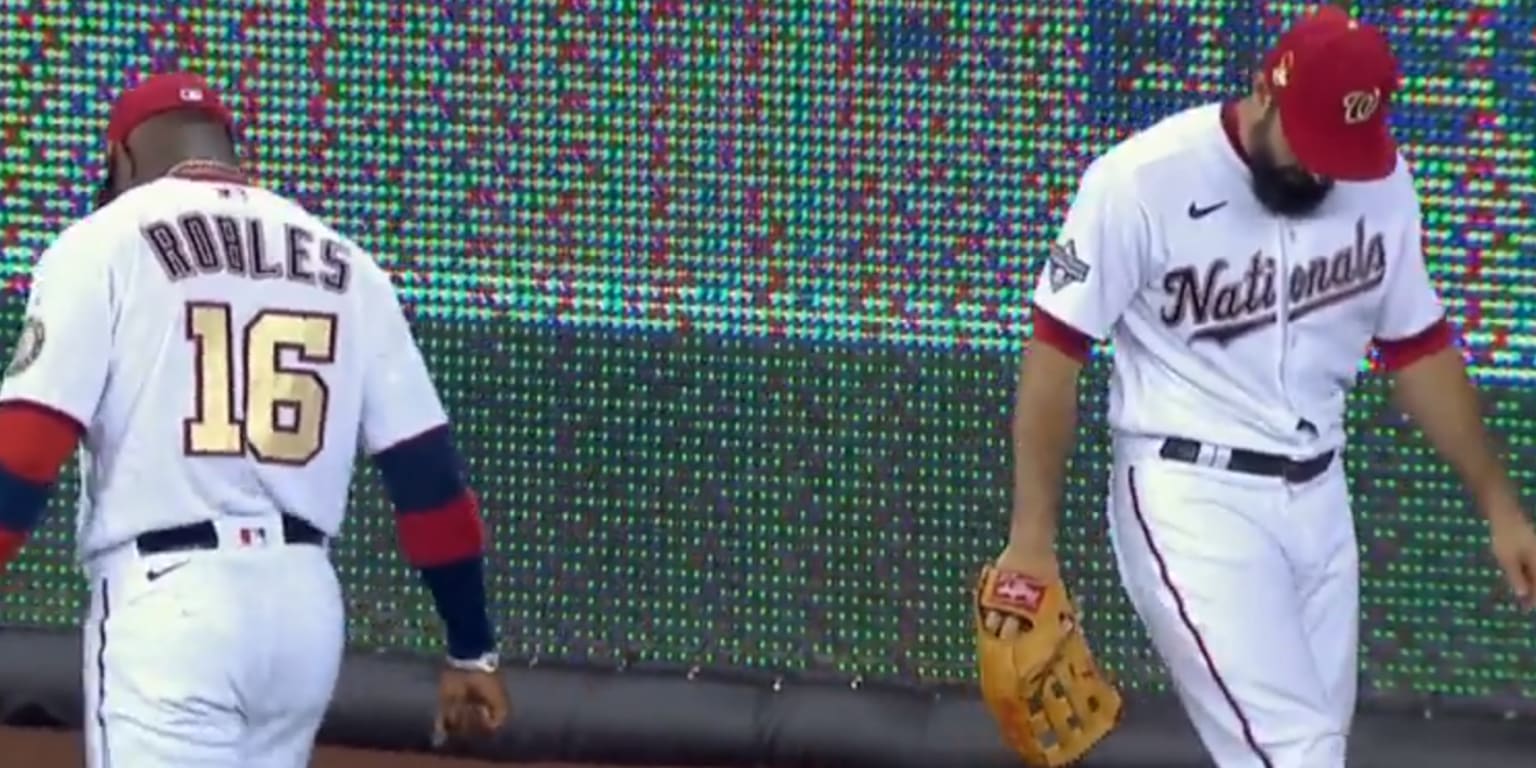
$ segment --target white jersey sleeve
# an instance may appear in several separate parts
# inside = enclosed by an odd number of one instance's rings
[[[364,450],[371,456],[402,441],[447,423],[447,417],[439,396],[392,285],[380,269],[377,283],[370,287],[364,321],[370,324],[368,354],[364,369],[361,435]]]
[[[1039,308],[1086,335],[1100,340],[1105,339],[1142,287],[1150,271],[1151,255],[1150,218],[1136,196],[1134,188],[1107,158],[1100,158],[1088,167],[1066,215],[1066,219],[1037,280],[1033,301]]]
[[[1405,229],[1399,251],[1401,258],[1391,266],[1374,334],[1377,340],[1387,341],[1405,339],[1417,335],[1445,317],[1445,309],[1428,273],[1425,256],[1421,214],[1418,202],[1414,198],[1409,225]]]
[[[0,401],[29,401],[57,411],[88,429],[105,390],[112,353],[116,308],[111,267],[116,250],[126,247],[127,235],[137,238],[138,233],[116,233],[100,219],[87,219],[65,230],[42,256],[34,268],[24,322],[0,391]]]

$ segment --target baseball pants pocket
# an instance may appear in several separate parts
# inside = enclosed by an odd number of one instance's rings
[[[84,640],[85,724],[88,768],[221,768],[241,766],[239,744],[244,716],[226,664],[236,646],[229,625],[165,594],[154,594],[142,584],[120,585],[111,576],[94,582]]]
[[[251,578],[262,578],[269,588],[267,636],[255,667],[261,672],[248,679],[247,729],[242,742],[243,768],[306,768],[310,763],[315,737],[332,697],[339,672],[345,637],[344,607],[339,581],[324,549],[317,547],[294,546],[272,552],[271,564],[251,564],[262,569]]]

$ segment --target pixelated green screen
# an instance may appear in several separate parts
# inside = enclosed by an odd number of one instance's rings
[[[1027,324],[1029,281],[1085,162],[1129,131],[1178,109],[1240,93],[1258,52],[1302,2],[925,2],[806,0],[712,2],[377,2],[327,14],[322,3],[0,3],[0,346],[18,329],[31,261],[59,229],[84,212],[99,171],[107,99],[144,71],[197,68],[227,92],[255,173],[361,240],[395,273],[455,420],[494,531],[494,605],[510,653],[550,658],[650,660],[779,671],[824,668],[881,679],[957,680],[973,675],[966,580],[1003,542],[1008,498],[1007,407]],[[1395,39],[1407,79],[1395,123],[1422,184],[1432,265],[1523,481],[1532,480],[1531,376],[1536,179],[1536,1],[1365,5]],[[1502,697],[1536,694],[1536,631],[1497,595],[1481,529],[1452,479],[1412,430],[1385,409],[1382,382],[1368,374],[1351,404],[1351,467],[1364,559],[1362,675],[1369,693]],[[1102,358],[1090,370],[1081,447],[1072,467],[1063,553],[1101,653],[1131,688],[1158,689],[1167,682],[1117,585],[1101,516],[1105,471]],[[351,640],[358,648],[438,649],[429,602],[394,551],[391,516],[370,476],[362,476],[338,559],[351,593]],[[12,573],[0,616],[6,623],[75,627],[83,586],[70,561],[69,482],[49,523]]]

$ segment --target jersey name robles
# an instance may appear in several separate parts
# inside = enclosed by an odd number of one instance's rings
[[[53,337],[25,367],[6,379],[0,399],[35,401],[70,417],[86,428],[79,543],[86,559],[152,531],[197,523],[213,516],[296,514],[328,535],[337,534],[360,441],[373,452],[446,423],[445,414],[386,273],[360,248],[296,204],[236,178],[223,181],[170,176],[139,186],[66,230],[38,263],[27,316]]]
[[[266,230],[273,223],[254,218],[239,219],[233,216],[189,210],[173,221],[154,221],[143,227],[142,233],[169,280],[176,282],[197,276],[228,274],[259,280],[283,279],[297,284],[315,286],[341,294],[348,289],[352,270],[350,250],[335,238],[315,235],[310,229],[291,223],[281,224],[281,235]],[[281,256],[269,256],[268,242],[282,243]]]

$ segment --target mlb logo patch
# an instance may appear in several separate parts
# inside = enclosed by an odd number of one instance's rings
[[[267,544],[267,534],[265,529],[259,528],[241,528],[238,532],[238,536],[241,546],[261,546]]]

